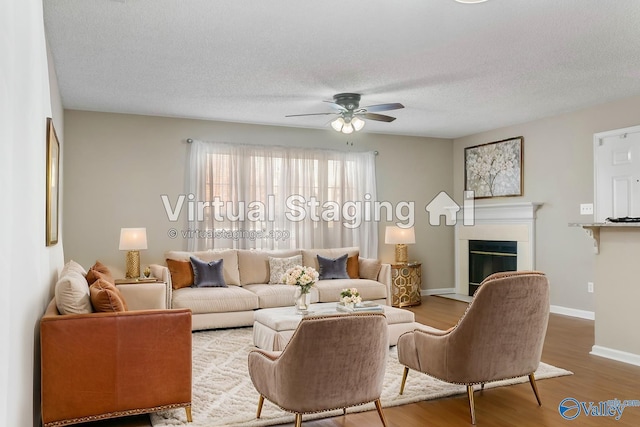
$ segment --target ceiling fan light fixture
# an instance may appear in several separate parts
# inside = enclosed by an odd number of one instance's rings
[[[330,123],[333,129],[339,132],[342,130],[345,123],[344,119],[341,117],[340,117]]]
[[[354,128],[351,123],[346,123],[342,128],[342,133],[347,134],[351,134],[354,130]]]
[[[351,121],[351,123],[355,131],[359,131],[364,127],[365,123],[366,122],[358,117],[353,117]]]

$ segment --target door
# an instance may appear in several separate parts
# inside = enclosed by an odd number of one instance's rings
[[[640,217],[640,126],[627,128],[594,134],[594,221],[599,222],[604,222],[606,218]]]

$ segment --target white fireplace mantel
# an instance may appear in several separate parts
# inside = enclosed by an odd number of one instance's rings
[[[469,222],[469,215],[463,222],[464,214],[463,210],[458,211],[455,229],[455,269],[456,293],[467,295],[469,288],[468,284],[469,270],[469,240],[504,240],[517,242],[517,270],[535,270],[535,225],[536,213],[543,203],[533,202],[519,202],[517,203],[491,204],[475,205],[473,215],[473,225],[462,225]],[[452,217],[456,211],[452,211]]]

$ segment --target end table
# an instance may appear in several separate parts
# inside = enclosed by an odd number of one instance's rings
[[[392,288],[392,307],[398,307],[421,305],[421,263],[405,263],[401,264],[391,264]]]

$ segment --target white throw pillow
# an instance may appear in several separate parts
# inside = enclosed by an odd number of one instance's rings
[[[55,293],[56,306],[61,314],[76,314],[91,313],[93,309],[91,304],[89,287],[85,277],[77,271],[68,270],[65,275],[61,276],[56,284],[54,293]]]
[[[288,269],[296,266],[297,265],[302,265],[302,255],[296,255],[291,257],[285,258],[279,258],[269,257],[270,279],[268,284],[279,284],[283,283],[281,279],[284,274]]]
[[[86,277],[87,273],[87,271],[78,263],[72,260],[71,260],[65,264],[61,272],[60,273],[60,277],[65,276],[68,272],[73,271],[77,272],[83,276],[84,277]]]

